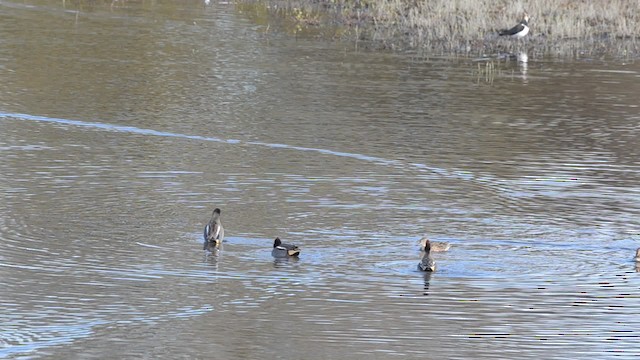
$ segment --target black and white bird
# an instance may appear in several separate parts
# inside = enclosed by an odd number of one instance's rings
[[[221,223],[220,219],[221,211],[218,207],[213,210],[212,216],[209,222],[204,229],[204,245],[203,249],[206,250],[210,248],[219,245],[223,241],[224,237],[224,229]]]
[[[500,30],[499,33],[500,36],[509,36],[513,38],[522,38],[528,34],[530,29],[528,25],[529,17],[526,11],[522,20],[515,26],[510,29]]]

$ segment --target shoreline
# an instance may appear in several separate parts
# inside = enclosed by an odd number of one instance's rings
[[[569,57],[597,56],[636,57],[640,54],[640,13],[631,2],[620,0],[605,2],[585,2],[573,0],[541,0],[531,3],[525,8],[522,2],[516,1],[478,0],[461,0],[457,1],[437,0],[411,2],[395,0],[353,1],[300,0],[294,1],[268,0],[236,0],[236,8],[255,22],[267,26],[267,31],[271,31],[271,26],[297,36],[313,36],[330,40],[345,40],[367,48],[397,51],[426,51],[438,54],[482,56],[503,52],[514,53],[525,51],[542,56]],[[530,33],[522,39],[515,39],[499,36],[497,31],[517,25],[526,11],[531,18],[529,22]]]

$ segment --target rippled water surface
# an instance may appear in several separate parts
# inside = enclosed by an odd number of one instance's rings
[[[640,355],[640,275],[632,258],[640,240],[640,66],[632,60],[586,59],[567,61],[530,57],[528,64],[501,60],[492,71],[478,58],[430,58],[355,50],[353,46],[285,35],[252,22],[232,5],[189,3],[170,4],[118,2],[112,7],[65,9],[57,2],[0,2],[0,358],[169,358],[264,359],[387,358],[622,358]],[[214,207],[221,207],[227,238],[218,252],[202,253],[202,230]],[[423,235],[453,244],[450,252],[434,254],[438,270],[431,275],[415,271],[421,255],[416,241]],[[275,262],[270,253],[276,235],[303,248],[300,258]]]

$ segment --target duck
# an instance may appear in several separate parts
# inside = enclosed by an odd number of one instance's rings
[[[499,33],[500,36],[508,36],[519,39],[522,38],[528,34],[530,29],[528,25],[529,17],[527,13],[525,12],[522,20],[518,24],[513,27],[509,29],[500,30]]]
[[[213,210],[212,216],[209,222],[204,229],[204,244],[203,249],[206,250],[211,246],[217,246],[223,241],[224,237],[224,228],[220,219],[221,211],[218,207]]]
[[[426,239],[425,246],[425,251],[423,257],[421,261],[418,265],[417,267],[419,271],[431,272],[435,271],[436,266],[435,261],[431,256],[430,251],[431,253],[431,248],[430,241]]]
[[[639,247],[636,251],[635,259],[634,260],[639,263],[640,263],[640,249]]]
[[[283,243],[279,237],[276,237],[273,245],[272,256],[277,258],[290,257],[298,257],[300,253],[299,247],[293,244],[289,244]]]
[[[445,252],[449,250],[451,246],[449,242],[442,242],[430,241],[426,236],[419,240],[421,250],[424,251],[427,242],[429,243],[431,248],[430,250],[434,252]]]

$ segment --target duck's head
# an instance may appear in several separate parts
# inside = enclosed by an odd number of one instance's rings
[[[278,237],[276,237],[274,241],[274,243],[273,247],[275,248],[281,245],[282,243],[280,238]]]
[[[527,12],[524,12],[524,14],[523,18],[522,23],[526,25],[526,23],[527,25],[530,18]]]
[[[427,254],[428,253],[431,251],[431,245],[429,240],[427,239],[424,244],[424,250]]]
[[[215,208],[212,213],[212,219],[216,219],[220,217],[221,213],[221,210],[219,208]]]

